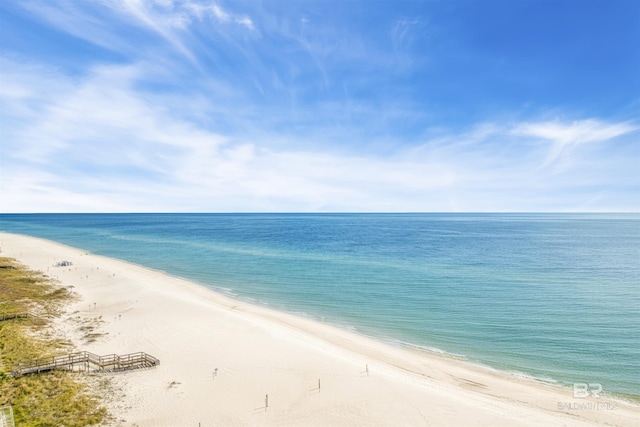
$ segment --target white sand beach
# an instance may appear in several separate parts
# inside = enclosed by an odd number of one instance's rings
[[[394,347],[335,327],[228,298],[201,286],[163,273],[41,239],[0,232],[0,256],[15,258],[24,264],[59,280],[62,285],[71,286],[80,297],[57,322],[79,349],[99,354],[122,354],[143,351],[160,359],[161,365],[150,369],[110,375],[125,395],[110,403],[114,414],[123,426],[234,426],[238,425],[295,426],[476,426],[639,425],[640,406],[606,398],[573,398],[573,390],[472,365],[452,358]],[[92,342],[84,342],[84,332],[79,330],[82,321],[101,320],[95,332],[104,334]],[[72,261],[71,267],[53,267],[61,260]]]

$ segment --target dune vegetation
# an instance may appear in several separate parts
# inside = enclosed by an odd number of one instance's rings
[[[73,345],[68,340],[61,338],[48,319],[60,316],[64,305],[74,298],[70,289],[59,286],[41,273],[29,270],[12,259],[0,257],[0,317],[4,314],[30,312],[38,317],[17,318],[0,321],[0,406],[12,405],[16,426],[78,426],[99,425],[108,421],[108,411],[102,406],[96,392],[90,387],[87,379],[83,375],[57,371],[13,378],[11,371],[19,362],[73,351]]]

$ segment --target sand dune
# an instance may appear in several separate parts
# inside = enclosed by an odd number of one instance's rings
[[[611,399],[573,398],[573,390],[490,370],[441,356],[392,347],[338,328],[231,299],[196,284],[155,271],[44,240],[0,232],[1,255],[15,258],[31,268],[42,271],[74,289],[81,297],[59,320],[60,326],[79,349],[101,354],[144,351],[160,359],[161,365],[153,369],[113,375],[115,383],[124,390],[124,397],[110,403],[113,412],[125,425],[160,426],[304,425],[319,426],[524,425],[636,425],[640,419],[640,407]],[[96,325],[97,340],[89,343],[79,328],[83,321]],[[60,260],[73,261],[71,267],[53,267]]]

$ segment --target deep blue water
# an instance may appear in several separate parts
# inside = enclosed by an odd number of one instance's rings
[[[58,214],[12,215],[0,215],[0,230],[41,237],[157,269],[245,299],[351,329],[396,345],[413,345],[465,356],[470,361],[564,383],[599,382],[605,391],[640,396],[640,215],[634,214]]]

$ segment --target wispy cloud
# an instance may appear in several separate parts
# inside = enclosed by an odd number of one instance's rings
[[[194,64],[198,64],[197,54],[189,43],[192,37],[189,33],[191,25],[197,22],[203,22],[214,27],[232,24],[250,31],[255,29],[254,22],[248,15],[231,13],[215,2],[202,3],[194,0],[114,0],[89,3],[65,2],[53,5],[48,2],[31,1],[24,4],[29,11],[56,28],[104,48],[133,56],[143,55],[147,47],[140,45],[136,40],[136,31],[146,31],[155,34],[165,40],[177,52]]]
[[[514,135],[534,137],[551,142],[551,146],[547,156],[542,165],[543,167],[557,162],[569,155],[575,149],[584,144],[605,142],[619,136],[633,132],[640,128],[630,122],[616,123],[608,123],[595,119],[588,119],[567,123],[556,121],[550,121],[520,124],[511,131]]]
[[[137,46],[131,43],[121,32],[126,22],[114,21],[108,18],[113,18],[112,8],[105,7],[100,2],[88,3],[83,8],[72,2],[62,2],[54,5],[49,2],[35,1],[27,1],[22,6],[36,18],[55,28],[108,50],[131,54],[137,50]],[[119,3],[115,3],[111,6],[121,5]]]
[[[301,13],[299,4],[268,4],[186,0],[107,0],[96,2],[61,1],[55,7],[44,1],[28,1],[24,7],[42,23],[118,55],[115,59],[97,48],[92,58],[76,65],[72,56],[51,62],[19,52],[1,53],[0,116],[3,143],[0,211],[185,211],[370,211],[639,210],[640,204],[628,195],[639,187],[636,121],[596,118],[584,119],[554,108],[561,119],[549,122],[544,107],[535,114],[513,114],[521,119],[502,120],[490,115],[476,121],[466,118],[455,123],[432,121],[438,106],[420,99],[427,92],[412,93],[426,81],[419,64],[431,53],[422,48],[428,18],[402,14],[385,20],[386,25],[356,32],[349,25],[335,26],[339,13]]]
[[[523,206],[534,208],[522,198],[539,198],[540,188],[559,184],[537,170],[546,153],[532,146],[530,150],[514,150],[531,136],[571,144],[610,140],[633,131],[633,126],[623,123],[588,122],[577,125],[570,123],[521,123],[510,126],[492,123],[479,124],[468,132],[443,134],[426,141],[418,148],[398,147],[385,155],[362,155],[347,151],[338,151],[320,142],[302,149],[273,139],[257,130],[248,137],[218,132],[188,118],[171,114],[189,103],[189,98],[146,93],[138,88],[138,82],[150,76],[144,65],[97,67],[80,81],[59,75],[45,68],[27,67],[20,73],[22,65],[13,63],[14,77],[22,75],[42,84],[27,90],[19,80],[8,81],[13,90],[3,94],[4,99],[12,99],[8,113],[24,120],[13,120],[9,130],[16,140],[8,148],[6,175],[3,180],[4,210],[12,210],[12,205],[33,210],[61,209],[61,204],[72,210],[119,210],[124,204],[113,202],[116,195],[132,210],[325,210],[508,210]],[[585,172],[570,170],[561,186],[578,186]],[[568,205],[556,202],[538,202],[542,206],[559,209],[574,208],[575,199]],[[29,114],[28,103],[46,105],[35,115]],[[49,93],[39,90],[55,81],[58,87]],[[629,165],[608,165],[602,172]],[[300,134],[289,134],[287,138],[306,138]]]
[[[122,0],[125,9],[132,11],[136,16],[140,17],[143,22],[150,23],[154,26],[158,23],[165,28],[173,28],[184,29],[190,25],[195,20],[201,20],[212,19],[218,23],[229,24],[237,24],[248,29],[254,29],[253,20],[248,16],[244,14],[238,14],[230,12],[219,4],[215,2],[206,2],[204,3],[192,0],[173,0],[169,1],[159,0]]]

